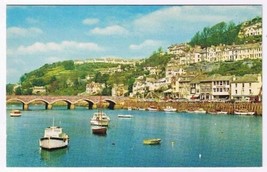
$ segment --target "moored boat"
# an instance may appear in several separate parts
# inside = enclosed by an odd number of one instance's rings
[[[118,117],[121,118],[133,118],[133,115],[127,115],[119,114]]]
[[[91,127],[92,131],[93,134],[102,135],[106,135],[107,128],[102,126],[93,126]]]
[[[153,106],[151,106],[146,109],[149,111],[157,111],[157,108]]]
[[[168,106],[162,110],[166,111],[164,112],[175,112],[176,110],[177,109],[170,106]]]
[[[156,138],[152,139],[147,139],[143,140],[143,144],[148,145],[156,145],[160,144],[161,140],[162,139]]]
[[[68,146],[69,140],[69,136],[65,133],[64,133],[62,128],[58,126],[52,126],[45,129],[44,135],[39,141],[39,145],[41,148],[50,150],[55,149],[63,148]]]
[[[21,115],[21,111],[19,110],[13,110],[10,112],[10,116],[13,117],[20,117]]]
[[[196,110],[194,110],[194,113],[206,113],[206,111],[204,109],[200,108]]]
[[[108,126],[109,124],[110,119],[104,112],[100,111],[99,111],[95,113],[94,114],[90,121],[91,125],[102,126]]]
[[[217,111],[216,114],[228,114],[228,112],[224,111]]]
[[[235,109],[234,114],[239,115],[254,115],[255,113],[256,112],[251,112],[247,110],[236,110]]]

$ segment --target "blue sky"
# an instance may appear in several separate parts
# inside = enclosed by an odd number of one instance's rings
[[[197,31],[201,31],[204,27],[213,25],[222,21],[239,23],[262,15],[262,6],[140,6],[54,6],[50,6],[7,6],[7,21],[6,25],[7,35],[7,83],[17,83],[22,75],[40,67],[47,63],[51,63],[71,59],[86,59],[100,57],[142,58],[146,58],[161,46],[165,51],[168,46],[177,43],[188,42]]]

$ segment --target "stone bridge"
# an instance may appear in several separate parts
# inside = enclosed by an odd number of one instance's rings
[[[66,103],[68,109],[75,109],[75,105],[82,102],[86,102],[88,106],[88,109],[92,109],[94,104],[95,105],[99,105],[101,99],[101,102],[107,102],[108,104],[108,108],[110,109],[114,109],[115,105],[121,103],[123,103],[125,99],[128,99],[124,97],[123,97],[99,96],[38,96],[24,95],[20,96],[16,95],[17,96],[7,96],[6,99],[6,103],[18,102],[22,103],[22,106],[23,110],[29,110],[30,103],[31,104],[33,104],[39,102],[43,102],[45,105],[45,109],[49,110],[52,109],[54,104],[58,102],[62,102],[62,101]]]

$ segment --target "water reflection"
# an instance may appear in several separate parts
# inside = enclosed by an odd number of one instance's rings
[[[61,160],[68,152],[68,147],[66,148],[54,150],[50,151],[52,150],[45,150],[40,148],[39,152],[41,157],[41,161],[44,161],[47,166],[57,166]]]

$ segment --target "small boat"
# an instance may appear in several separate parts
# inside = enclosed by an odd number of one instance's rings
[[[164,112],[175,112],[176,110],[177,109],[170,106],[168,106],[162,110],[166,111]]]
[[[50,150],[55,149],[63,148],[68,146],[69,140],[69,136],[65,133],[64,133],[62,128],[57,126],[53,126],[46,128],[44,133],[44,137],[42,137],[39,141],[39,145],[41,148]]]
[[[95,134],[102,135],[106,135],[107,128],[106,127],[98,126],[92,126],[92,133]]]
[[[147,110],[144,108],[138,108],[138,110],[143,111]]]
[[[237,110],[233,112],[235,113],[233,114],[240,115],[253,115],[256,113],[254,112],[250,112],[246,110]]]
[[[104,112],[100,111],[99,111],[95,113],[94,114],[90,121],[91,125],[102,126],[108,126],[109,124],[110,119]]]
[[[217,111],[216,114],[228,114],[228,112],[224,111]]]
[[[149,111],[157,111],[157,108],[153,106],[151,106],[146,109]]]
[[[152,139],[145,139],[143,142],[143,144],[148,145],[156,145],[160,144],[161,140],[162,139],[156,138]]]
[[[133,109],[130,107],[128,107],[128,111],[131,111]]]
[[[194,111],[194,113],[206,113],[206,111],[204,109],[200,108],[199,109]]]
[[[121,118],[133,118],[133,115],[127,115],[119,114],[118,117]]]
[[[13,110],[10,112],[10,116],[13,117],[20,117],[21,115],[21,111],[19,110]]]

